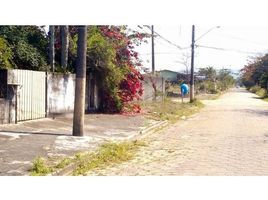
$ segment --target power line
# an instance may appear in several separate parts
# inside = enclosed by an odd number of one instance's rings
[[[224,37],[228,38],[242,41],[258,45],[259,46],[265,47],[263,46],[267,47],[267,45],[263,45],[265,44],[259,42],[253,41],[243,38],[235,36],[224,34],[220,33],[216,33],[216,35],[220,37]]]
[[[243,51],[236,49],[229,49],[218,47],[207,46],[201,45],[194,45],[197,47],[212,49],[216,50],[225,51],[231,51],[239,53],[248,54],[257,54],[260,52],[255,52]]]
[[[182,47],[172,42],[164,37],[157,32],[155,31],[153,32],[163,40],[171,45],[175,46],[176,47],[181,50],[191,48],[189,47]],[[144,26],[151,30],[151,27],[146,25]]]
[[[175,53],[171,52],[155,52],[155,54],[163,54],[170,55],[175,54],[173,55],[178,55],[177,51],[176,53],[174,52]],[[140,53],[142,54],[138,54],[141,55],[150,55],[153,53]]]

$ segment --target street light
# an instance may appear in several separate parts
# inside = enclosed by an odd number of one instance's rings
[[[216,26],[211,28],[206,32],[196,39],[195,38],[195,25],[192,25],[192,36],[191,53],[191,71],[190,88],[190,102],[193,102],[194,100],[194,54],[195,42],[200,39],[204,36],[211,31],[216,28],[220,28],[220,26]]]

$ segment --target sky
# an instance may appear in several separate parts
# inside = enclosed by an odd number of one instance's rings
[[[204,26],[196,24],[195,27],[195,33],[196,45],[205,46],[214,48],[195,47],[195,69],[209,66],[213,66],[217,69],[226,68],[236,71],[244,67],[251,58],[268,52],[268,26],[237,26],[219,25]],[[190,48],[192,36],[192,25],[154,25],[154,31],[171,42],[182,47],[190,47],[182,50],[170,44],[156,35],[155,44],[155,70],[161,70],[166,69],[174,71],[182,71],[186,70],[185,64],[181,64],[186,60],[188,60],[188,65],[190,69],[190,62],[191,48]],[[144,43],[135,49],[138,51],[143,62],[143,66],[149,68],[151,71],[151,62],[152,58],[151,49],[151,39],[148,39],[148,44]],[[142,32],[151,33],[151,32],[146,26],[141,29],[136,26],[129,26],[133,29],[138,30]],[[201,35],[202,37],[198,39]]]

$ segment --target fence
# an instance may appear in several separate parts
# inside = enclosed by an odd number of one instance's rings
[[[144,91],[142,97],[140,98],[144,101],[160,100],[164,100],[163,99],[165,92],[165,80],[163,77],[159,77],[150,75],[144,75],[143,86]]]
[[[0,70],[0,124],[7,123],[15,123],[20,121],[29,120],[40,118],[43,118],[50,115],[66,113],[67,112],[72,112],[74,107],[75,87],[75,74],[55,74],[37,71],[23,70],[13,69],[15,70]],[[162,100],[165,92],[165,81],[162,77],[158,77],[150,75],[144,75],[143,85],[144,91],[142,98],[143,101]],[[97,77],[88,76],[87,79],[85,104],[87,111],[96,110],[100,107],[100,94],[98,88]]]
[[[45,92],[46,90],[46,76],[45,72],[34,71],[26,70],[20,70],[17,69],[13,70],[8,70],[7,77],[7,84],[11,90],[12,94],[10,99],[15,105],[15,121],[22,121],[41,118],[45,117],[46,113],[45,106],[46,108],[46,99],[45,101],[46,96]]]

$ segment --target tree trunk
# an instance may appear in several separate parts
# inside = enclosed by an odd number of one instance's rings
[[[55,26],[50,25],[49,28],[49,39],[50,43],[49,48],[49,60],[51,68],[50,68],[54,74],[55,66],[54,67],[55,60],[54,62],[55,58]]]
[[[85,26],[78,26],[78,39],[77,46],[78,44],[77,51],[77,58],[76,75],[75,96],[74,114],[73,123],[73,136],[83,136],[84,134],[84,123],[85,103],[85,96],[86,76],[86,61],[87,41],[87,27]]]
[[[68,57],[69,38],[68,30],[68,26],[62,26],[60,27],[61,37],[61,65],[63,69],[67,69]]]

